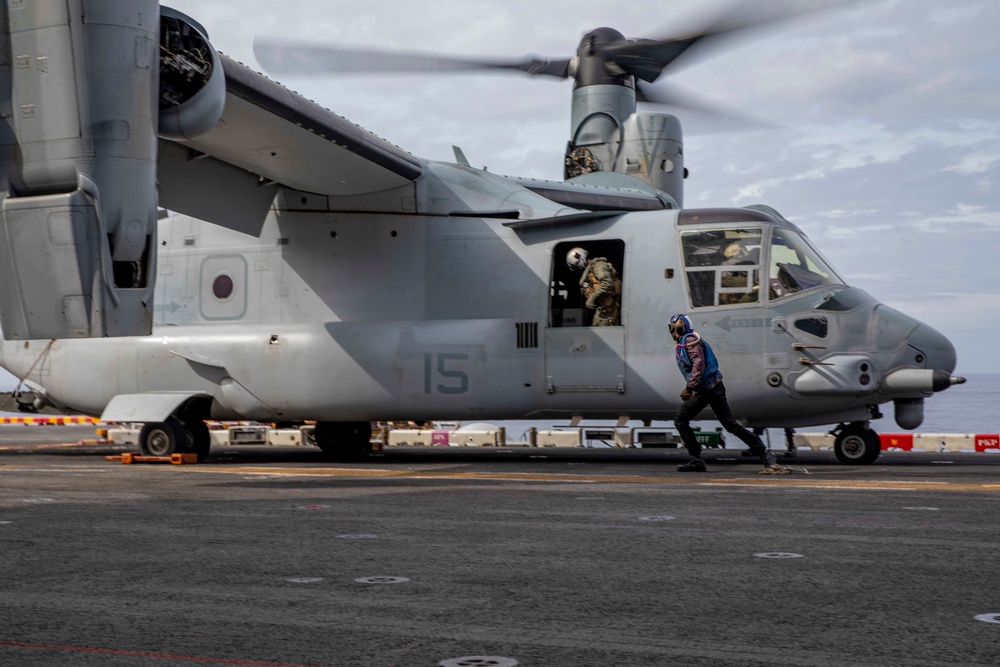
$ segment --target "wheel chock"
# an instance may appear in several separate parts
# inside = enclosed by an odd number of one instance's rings
[[[198,462],[197,454],[191,453],[174,453],[168,457],[152,456],[143,456],[130,453],[125,453],[120,455],[116,455],[106,456],[105,459],[111,461],[121,461],[122,464],[143,463],[169,463],[174,465],[191,464]]]

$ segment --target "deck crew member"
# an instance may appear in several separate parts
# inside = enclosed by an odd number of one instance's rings
[[[681,472],[706,472],[706,467],[701,455],[701,446],[690,423],[706,406],[710,406],[723,427],[742,441],[761,459],[764,467],[763,474],[786,474],[790,470],[776,464],[776,458],[763,444],[759,438],[738,423],[733,416],[726,397],[726,390],[716,356],[710,345],[695,332],[687,316],[682,313],[671,317],[669,325],[671,335],[676,343],[675,354],[677,365],[686,381],[686,386],[680,395],[683,403],[675,419],[675,426],[689,454],[689,461],[677,468]]]

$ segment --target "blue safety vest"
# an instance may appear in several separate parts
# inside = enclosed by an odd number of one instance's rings
[[[695,391],[700,391],[722,377],[716,356],[710,345],[705,340],[700,340],[705,352],[705,366],[701,380]],[[690,333],[683,336],[681,340],[676,346],[675,350],[676,362],[686,381],[690,380],[693,364],[689,357],[685,341],[696,334]]]

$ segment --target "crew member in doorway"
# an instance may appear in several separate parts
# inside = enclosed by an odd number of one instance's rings
[[[675,355],[678,367],[687,382],[679,397],[684,401],[675,419],[675,426],[689,454],[689,461],[677,468],[681,472],[706,472],[706,467],[701,455],[701,447],[690,424],[706,406],[710,406],[723,427],[742,441],[761,459],[764,467],[762,474],[787,474],[790,470],[777,464],[775,456],[766,448],[758,437],[739,424],[733,416],[726,397],[726,390],[716,356],[710,345],[695,332],[687,316],[682,313],[671,317],[669,324],[670,333],[676,344]]]
[[[567,264],[572,269],[582,271],[580,283],[581,292],[585,299],[585,306],[594,311],[592,326],[619,326],[620,319],[621,280],[613,265],[604,257],[589,259],[587,250],[576,246],[567,253]]]

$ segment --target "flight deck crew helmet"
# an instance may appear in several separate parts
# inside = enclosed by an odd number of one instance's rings
[[[671,335],[675,341],[680,341],[683,336],[693,331],[693,328],[689,319],[685,314],[676,314],[670,318],[669,327]]]
[[[585,249],[578,247],[573,247],[567,254],[566,261],[568,266],[572,269],[576,269],[581,270],[586,267],[587,263],[588,254]]]

